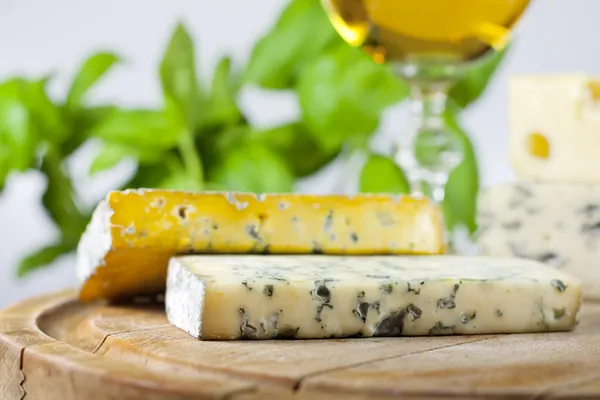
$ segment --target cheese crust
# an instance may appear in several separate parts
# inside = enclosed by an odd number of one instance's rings
[[[282,194],[258,195],[246,193],[198,193],[150,189],[111,192],[98,206],[89,225],[82,237],[77,252],[77,274],[80,281],[79,299],[83,301],[116,300],[141,295],[152,295],[164,292],[169,258],[179,254],[214,253],[239,254],[343,254],[354,255],[377,254],[440,254],[445,251],[443,219],[441,211],[430,199],[410,196],[362,195],[358,196]]]

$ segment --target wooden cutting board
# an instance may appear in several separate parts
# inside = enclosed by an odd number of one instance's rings
[[[405,399],[474,398],[600,398],[600,303],[584,304],[579,326],[569,333],[369,339],[325,340],[200,342],[168,324],[161,305],[117,306],[85,305],[75,301],[72,292],[62,292],[26,300],[0,312],[0,399],[91,400],[120,399],[189,399],[222,398],[239,400],[260,399],[384,399],[401,397]]]

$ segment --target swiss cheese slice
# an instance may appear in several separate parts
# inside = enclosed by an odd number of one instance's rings
[[[537,332],[570,330],[575,326],[581,302],[581,286],[578,279],[536,261],[516,258],[500,258],[445,256],[370,256],[358,257],[302,255],[298,256],[204,255],[175,257],[170,262],[165,300],[167,317],[171,323],[198,339],[211,340],[295,338],[301,339],[341,337],[403,336]]]
[[[511,162],[518,177],[549,182],[600,183],[600,158],[597,154],[600,142],[600,79],[582,74],[566,74],[562,75],[518,76],[512,78],[509,85],[510,155]]]
[[[243,193],[199,193],[159,190],[127,190],[111,192],[98,206],[80,242],[77,253],[77,271],[80,282],[79,298],[85,302],[100,299],[112,300],[164,292],[168,261],[172,255],[194,253],[241,253],[300,254],[313,253],[336,254],[439,254],[444,252],[443,219],[439,207],[429,199],[408,196],[364,195],[353,196],[284,194],[262,195]]]

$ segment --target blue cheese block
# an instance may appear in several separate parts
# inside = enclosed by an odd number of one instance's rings
[[[576,276],[582,281],[583,297],[591,299],[600,299],[600,185],[565,183],[558,184],[524,181],[517,183],[507,183],[489,187],[481,191],[478,203],[478,227],[477,242],[481,255],[500,256],[514,256],[537,260]]]
[[[581,301],[580,282],[576,278],[535,261],[515,258],[462,257],[458,256],[324,256],[193,255],[172,258],[169,267],[165,301],[167,317],[172,324],[198,339],[211,340],[254,339],[296,339],[350,337],[372,337],[565,331],[575,326]]]

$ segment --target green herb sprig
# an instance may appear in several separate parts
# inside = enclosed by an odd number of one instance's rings
[[[16,77],[0,83],[0,192],[9,174],[36,169],[46,176],[48,184],[43,196],[43,205],[61,233],[54,243],[29,255],[17,267],[20,276],[52,263],[57,257],[74,251],[92,212],[82,207],[66,167],[67,159],[89,139],[99,140],[103,145],[90,166],[90,176],[112,168],[125,159],[136,159],[137,171],[121,188],[148,187],[193,190],[233,190],[259,192],[293,192],[296,180],[312,175],[337,158],[344,149],[365,151],[369,156],[357,179],[363,192],[407,193],[408,185],[403,172],[388,155],[371,153],[366,143],[376,130],[385,109],[406,99],[408,92],[406,85],[385,66],[376,64],[363,52],[344,43],[328,21],[318,0],[291,0],[272,27],[256,43],[245,65],[234,70],[230,56],[219,59],[209,87],[198,77],[194,42],[183,24],[177,25],[159,64],[158,73],[162,89],[162,107],[133,109],[116,104],[90,106],[86,101],[91,89],[98,85],[108,72],[119,65],[120,57],[109,52],[94,53],[78,69],[65,99],[53,102],[46,92],[50,77],[34,80]],[[485,62],[472,67],[450,92],[451,106],[446,117],[464,152],[464,160],[451,175],[443,208],[448,226],[466,225],[472,233],[475,228],[475,207],[479,184],[476,155],[468,136],[458,123],[460,111],[474,102],[483,92],[505,53],[500,53]],[[267,129],[253,127],[238,106],[239,92],[250,84],[270,90],[292,90],[297,96],[301,112],[298,120]]]

